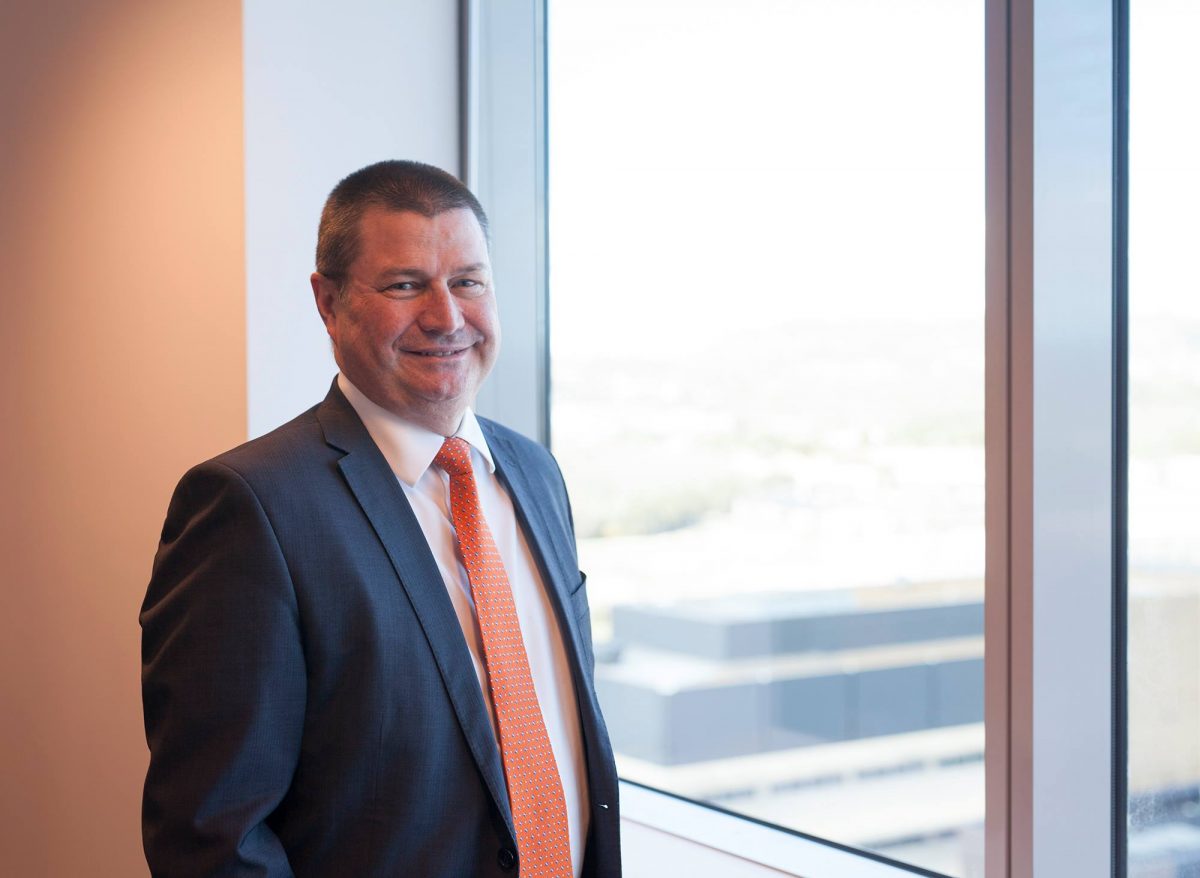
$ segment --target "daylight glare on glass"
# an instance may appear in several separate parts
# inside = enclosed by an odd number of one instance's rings
[[[1193,109],[1200,94],[1200,6],[1190,0],[1133,0],[1130,6],[1129,344],[1130,408],[1128,590],[1128,684],[1129,878],[1176,878],[1200,871],[1200,272],[1196,257],[1200,233],[1200,116]]]
[[[624,777],[777,824],[960,878],[982,874],[983,822],[984,335],[983,0],[822,0],[811,2],[555,2],[549,8],[551,442],[572,488],[582,568],[587,572],[598,658],[595,680]]]

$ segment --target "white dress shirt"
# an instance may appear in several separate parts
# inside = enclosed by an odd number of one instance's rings
[[[571,672],[557,619],[536,563],[515,515],[512,501],[495,474],[495,466],[483,432],[472,410],[468,408],[455,435],[471,445],[471,460],[482,510],[499,552],[510,583],[534,685],[563,786],[575,877],[580,876],[589,819],[586,767],[577,702]],[[394,472],[414,512],[442,576],[472,657],[494,735],[496,726],[480,635],[467,573],[460,560],[450,510],[449,475],[432,464],[445,438],[402,419],[369,400],[341,373],[337,383]]]

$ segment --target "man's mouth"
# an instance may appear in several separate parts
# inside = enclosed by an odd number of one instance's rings
[[[424,357],[443,358],[453,357],[464,352],[468,348],[458,348],[460,349],[420,351],[409,351],[409,353]]]

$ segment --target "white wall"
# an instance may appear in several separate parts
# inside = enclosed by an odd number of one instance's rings
[[[351,0],[337,4],[300,4],[274,0],[244,0],[244,21],[248,432],[258,436],[318,402],[325,394],[335,371],[327,337],[314,307],[308,278],[313,268],[317,226],[324,197],[343,176],[372,162],[390,158],[416,159],[459,172],[457,3],[449,0]]]

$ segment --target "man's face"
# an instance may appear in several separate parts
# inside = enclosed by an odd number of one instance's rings
[[[409,211],[398,212],[376,207],[368,209],[359,222],[358,256],[349,269],[344,292],[339,293],[337,283],[314,273],[312,282],[317,305],[332,340],[338,367],[368,398],[397,415],[443,435],[452,433],[495,361],[499,346],[500,333],[486,241],[474,213],[466,209],[449,210],[430,218]]]

